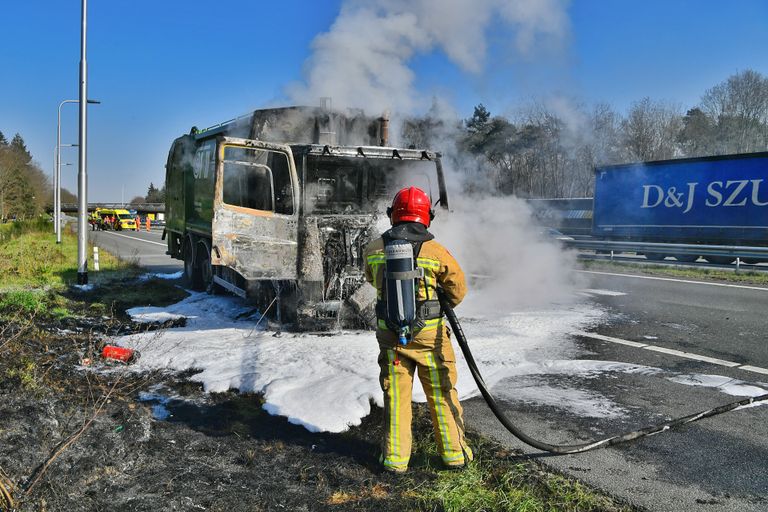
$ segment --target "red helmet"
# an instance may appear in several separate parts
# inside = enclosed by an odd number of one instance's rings
[[[431,208],[431,204],[430,197],[422,190],[416,187],[402,188],[395,196],[391,207],[386,210],[393,225],[403,222],[418,222],[428,227],[431,221],[434,217],[434,213]]]

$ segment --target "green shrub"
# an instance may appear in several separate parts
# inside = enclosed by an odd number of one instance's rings
[[[10,379],[17,379],[24,388],[32,390],[38,388],[37,367],[34,361],[27,358],[23,358],[14,366],[6,370],[6,377]]]
[[[51,317],[52,316],[58,320],[62,320],[68,318],[72,316],[70,310],[64,307],[55,307],[50,310]]]
[[[39,217],[34,219],[21,221],[9,222],[5,224],[0,224],[0,243],[19,236],[26,233],[37,232],[52,232],[53,228],[53,225],[51,220],[45,217]]]
[[[0,294],[0,311],[22,312],[31,314],[44,312],[46,309],[45,298],[43,294],[37,291],[31,290],[13,290]]]

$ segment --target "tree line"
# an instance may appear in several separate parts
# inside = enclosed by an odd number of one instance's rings
[[[53,209],[53,188],[50,178],[37,164],[28,150],[22,136],[17,132],[9,143],[4,134],[0,131],[0,221],[15,219],[23,220],[33,218]],[[156,203],[163,203],[165,199],[165,186],[158,188],[150,183],[146,197],[138,196],[131,200],[131,204]],[[77,203],[77,196],[66,189],[62,187],[61,196],[62,203]]]
[[[165,184],[160,188],[158,188],[151,182],[148,188],[146,196],[136,196],[130,200],[130,205],[139,205],[149,203],[165,203]]]
[[[36,217],[46,210],[52,208],[53,196],[52,186],[48,177],[33,160],[21,135],[17,132],[9,143],[2,132],[0,132],[0,219],[4,220],[13,219],[27,219]],[[76,201],[75,196],[65,189],[62,189],[62,201]]]
[[[468,187],[489,189],[493,192],[528,197],[587,197],[593,194],[593,170],[595,166],[688,157],[768,151],[768,78],[752,69],[734,75],[704,92],[698,104],[683,112],[679,106],[647,97],[633,103],[624,116],[603,102],[592,107],[533,103],[509,117],[492,115],[482,104],[475,106],[473,116],[456,126],[449,126],[432,115],[410,120],[404,126],[403,137],[407,143],[419,147],[429,146],[442,149],[447,160],[466,174]],[[444,151],[455,146],[459,151]]]

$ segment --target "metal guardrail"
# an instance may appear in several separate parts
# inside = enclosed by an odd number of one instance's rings
[[[755,259],[768,260],[768,247],[685,244],[677,244],[637,242],[589,240],[564,240],[563,244],[568,247],[580,249],[589,249],[597,251],[616,252],[631,252],[653,254],[662,254],[671,256],[678,255],[731,257],[742,259]]]

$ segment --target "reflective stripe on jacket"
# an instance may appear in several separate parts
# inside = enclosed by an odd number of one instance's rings
[[[423,243],[417,259],[417,265],[424,269],[424,279],[417,280],[417,301],[433,300],[437,299],[435,288],[439,285],[445,292],[453,307],[459,304],[466,294],[466,284],[464,274],[456,260],[443,246],[434,240],[430,240]],[[365,276],[367,281],[376,287],[378,299],[382,300],[384,272],[386,259],[383,239],[379,238],[369,244],[365,252]],[[436,336],[428,332],[443,327],[443,318],[427,320],[424,328],[414,333],[416,339]],[[378,334],[390,334],[396,338],[395,333],[388,329],[384,321],[378,320]]]

